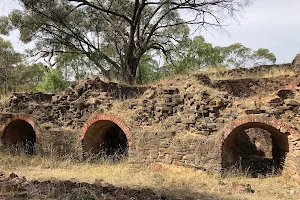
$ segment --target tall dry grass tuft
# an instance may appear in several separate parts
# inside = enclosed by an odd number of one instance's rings
[[[289,69],[273,68],[266,70],[262,72],[248,73],[242,74],[241,76],[237,76],[226,73],[226,68],[222,66],[218,66],[214,67],[210,67],[203,71],[203,73],[207,75],[212,81],[225,80],[245,79],[250,79],[269,78],[273,78],[281,76],[295,76],[296,74],[293,70]]]
[[[282,169],[277,169],[274,165],[270,167],[271,168],[267,171],[263,173],[261,172],[253,171],[250,166],[247,168],[246,169],[242,167],[241,160],[239,161],[229,169],[225,170],[221,172],[221,176],[224,178],[241,178],[241,177],[246,179],[251,178],[257,178],[262,179],[266,178],[279,177],[282,173]]]
[[[13,95],[9,94],[3,94],[1,95],[0,93],[0,111],[5,109],[5,108],[8,104],[11,96]]]
[[[215,66],[209,66],[205,68],[203,72],[207,74],[219,73],[224,72],[228,70],[226,66],[222,65],[219,65]]]

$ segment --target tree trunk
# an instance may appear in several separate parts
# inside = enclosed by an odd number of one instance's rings
[[[131,85],[133,85],[135,82],[137,71],[137,70],[139,63],[139,59],[135,57],[133,57],[129,59],[126,66],[123,67],[123,72],[122,77],[123,75],[123,81],[128,84]]]
[[[5,76],[4,89],[4,94],[7,94],[8,92],[8,74],[6,69],[5,71]]]

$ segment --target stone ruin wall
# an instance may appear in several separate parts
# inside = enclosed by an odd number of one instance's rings
[[[268,101],[259,102],[244,99],[246,103],[242,103],[241,99],[224,91],[216,90],[215,85],[207,85],[207,77],[195,75],[184,83],[152,86],[131,87],[102,82],[99,78],[93,78],[73,84],[63,93],[58,95],[38,93],[30,94],[14,94],[0,115],[0,135],[3,136],[4,129],[13,121],[19,119],[28,122],[36,132],[36,154],[56,156],[62,158],[70,156],[81,159],[83,155],[82,141],[88,128],[96,121],[111,121],[118,125],[124,132],[127,138],[129,146],[128,155],[128,163],[145,163],[158,162],[196,168],[211,171],[220,171],[224,162],[224,145],[229,145],[237,139],[231,135],[241,128],[261,128],[275,133],[279,140],[287,140],[282,145],[286,152],[284,163],[284,172],[300,179],[300,137],[298,128],[300,119],[300,95],[299,90],[286,88],[290,85],[279,85],[280,90]],[[297,75],[293,80],[296,86],[300,86],[300,80]]]

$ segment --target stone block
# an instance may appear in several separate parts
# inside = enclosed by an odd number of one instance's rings
[[[196,123],[196,119],[195,116],[190,116],[182,119],[182,123],[187,124],[195,124]]]
[[[207,126],[208,129],[211,130],[217,130],[217,124],[215,123],[208,123]]]
[[[246,109],[245,112],[247,114],[259,114],[264,113],[267,111],[259,108],[249,108],[251,109]]]
[[[164,88],[161,90],[162,94],[171,94],[169,95],[178,94],[179,93],[179,89],[178,88],[174,88],[170,87],[171,88]]]

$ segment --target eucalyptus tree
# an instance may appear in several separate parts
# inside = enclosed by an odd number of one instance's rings
[[[9,91],[10,87],[10,82],[12,77],[13,67],[20,63],[22,60],[22,55],[18,53],[14,50],[10,41],[7,41],[0,37],[0,90],[1,88],[0,94],[2,93],[6,93]]]
[[[27,63],[24,55],[15,51],[10,41],[4,39],[0,37],[0,96],[9,92],[15,91],[34,91],[36,86],[42,81],[42,78],[45,74],[47,67],[41,63],[37,63],[31,64]]]
[[[55,57],[55,64],[57,68],[58,69],[63,72],[64,78],[65,80],[69,80],[73,79],[78,80],[88,77],[88,76],[98,72],[97,67],[94,63],[81,53],[80,52],[76,53],[75,52],[73,53],[68,53],[60,54]]]
[[[6,32],[14,28],[20,30],[20,39],[24,42],[35,41],[36,47],[34,50],[36,55],[43,57],[51,58],[63,53],[77,53],[79,52],[90,60],[100,69],[103,75],[108,76],[115,74],[123,81],[130,84],[135,82],[140,61],[145,54],[155,52],[159,54],[163,54],[171,62],[173,57],[170,56],[177,46],[189,36],[189,25],[199,28],[206,27],[221,28],[225,20],[229,18],[236,18],[238,13],[249,3],[249,0],[38,0],[19,0],[23,8],[22,10],[15,10],[8,16],[10,23],[4,18],[0,19],[0,24],[6,25],[6,28],[2,28],[2,33]]]
[[[226,47],[222,47],[222,55],[224,58],[224,64],[230,67],[237,68],[239,68],[249,66],[253,66],[270,64],[274,64],[276,61],[276,57],[270,50],[263,48],[259,48],[258,50],[254,50],[245,46],[240,43],[236,43]]]
[[[224,60],[224,58],[222,55],[222,48],[217,46],[215,48],[212,44],[205,41],[204,37],[200,36],[197,36],[192,39],[188,39],[186,43],[181,49],[178,54],[176,60],[176,64],[173,66],[171,66],[171,70],[173,70],[173,73],[180,73],[188,71],[193,71],[197,70],[202,69],[209,66],[216,66],[222,64]]]
[[[212,44],[205,41],[204,37],[200,36],[197,36],[192,39],[187,39],[187,41],[184,45],[180,47],[180,51],[174,56],[174,65],[167,65],[165,71],[169,74],[174,74],[182,73],[190,71],[195,71],[209,67],[210,69],[231,68],[238,68],[255,66],[259,65],[274,64],[276,61],[276,56],[269,50],[264,48],[260,48],[256,50],[247,47],[239,43],[232,44],[226,47],[217,46],[213,46]]]

